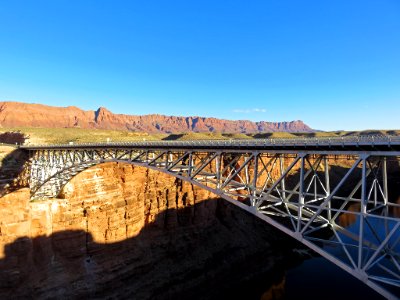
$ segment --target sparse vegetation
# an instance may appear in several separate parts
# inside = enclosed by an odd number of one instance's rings
[[[325,132],[299,133],[277,132],[250,134],[238,133],[191,133],[169,134],[147,134],[149,133],[115,130],[84,129],[76,128],[30,128],[20,127],[18,128],[0,128],[0,134],[7,132],[20,132],[30,137],[27,143],[32,144],[48,144],[67,143],[71,142],[78,143],[85,143],[92,142],[96,143],[107,142],[124,142],[146,140],[190,140],[213,139],[249,139],[254,138],[258,139],[275,138],[321,137],[334,137],[364,135],[400,135],[400,130],[376,130],[354,131],[339,131]]]
[[[146,133],[141,133],[129,131],[106,130],[71,128],[26,128],[22,127],[20,128],[1,128],[0,133],[10,131],[19,131],[30,137],[27,143],[34,144],[52,144],[73,142],[75,143],[98,142],[128,141],[141,140],[159,140],[169,135],[166,134],[154,134],[150,135]]]

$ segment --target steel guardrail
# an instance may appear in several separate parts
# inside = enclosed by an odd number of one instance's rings
[[[201,147],[283,147],[287,146],[296,147],[308,146],[315,147],[332,147],[343,146],[341,147],[351,146],[355,147],[366,146],[372,147],[377,146],[400,146],[400,136],[368,136],[346,137],[314,137],[297,139],[299,138],[246,139],[225,139],[176,141],[168,141],[164,140],[148,141],[115,142],[95,143],[75,143],[71,142],[67,144],[49,144],[27,145],[20,145],[20,149],[37,149],[70,148],[86,148],[91,147],[95,148],[120,147],[161,147],[163,148],[174,147],[194,148]]]

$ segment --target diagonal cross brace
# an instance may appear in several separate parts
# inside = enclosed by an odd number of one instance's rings
[[[268,197],[271,193],[280,183],[286,176],[289,172],[294,166],[301,158],[301,156],[297,156],[295,159],[285,171],[280,177],[272,186],[267,192],[264,197]],[[257,201],[256,206],[258,208],[264,200],[263,199],[259,199],[261,200]]]
[[[224,183],[221,187],[222,188],[223,188],[230,183],[229,182],[243,170],[243,167],[244,169],[254,157],[254,155],[251,155],[236,171],[226,179]]]
[[[331,200],[353,171],[360,163],[362,160],[362,158],[358,158],[351,168],[345,175],[342,179],[329,196],[325,199],[323,203],[321,203],[320,207],[310,219],[306,224],[301,231],[302,235],[305,231],[316,218],[322,211],[327,205],[330,200],[331,202]]]

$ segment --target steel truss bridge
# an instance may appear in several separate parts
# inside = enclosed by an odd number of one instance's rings
[[[400,138],[383,136],[369,137],[364,138],[284,139],[182,141],[150,141],[123,143],[20,146],[30,154],[30,186],[32,199],[56,197],[68,181],[78,173],[95,165],[107,162],[127,163],[166,173],[210,191],[256,216],[296,239],[366,284],[388,299],[398,299],[400,292],[400,205],[398,201],[399,182],[393,183],[392,179],[400,175]]]

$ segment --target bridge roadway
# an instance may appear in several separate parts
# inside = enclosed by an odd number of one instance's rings
[[[97,164],[108,162],[129,163],[165,173],[210,191],[288,234],[363,282],[388,299],[400,299],[400,199],[398,181],[400,177],[400,136],[363,136],[361,137],[278,139],[176,141],[146,141],[123,143],[102,143],[51,145],[25,145],[19,147],[30,154],[30,186],[32,199],[55,197],[75,175]]]
[[[23,145],[19,147],[22,149],[32,150],[47,149],[70,149],[127,148],[166,149],[201,149],[208,150],[212,149],[227,150],[256,150],[269,151],[280,150],[292,152],[293,150],[302,151],[316,151],[316,153],[326,152],[340,152],[340,154],[353,152],[358,153],[362,151],[379,153],[380,152],[390,152],[394,155],[399,155],[400,151],[400,136],[363,136],[353,137],[348,137],[297,138],[257,139],[223,140],[201,140],[179,141],[144,141],[121,142],[109,143],[82,143],[76,144],[72,143],[66,144],[38,145]]]

